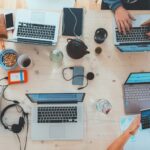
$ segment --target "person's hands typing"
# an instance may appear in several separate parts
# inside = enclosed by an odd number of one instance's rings
[[[132,21],[135,20],[133,16],[125,9],[121,6],[119,6],[115,11],[115,18],[118,28],[119,32],[123,32],[121,33],[125,34],[130,31],[130,30],[132,27]]]
[[[143,23],[142,26],[150,26],[150,18],[149,20]],[[147,33],[145,34],[148,35],[150,38],[150,31]]]

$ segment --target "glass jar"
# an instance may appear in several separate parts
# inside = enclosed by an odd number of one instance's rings
[[[63,53],[61,51],[56,49],[56,50],[51,51],[50,54],[50,60],[58,66],[61,66],[62,65],[63,57]]]
[[[104,99],[99,99],[96,103],[96,110],[105,114],[108,114],[110,111],[112,107],[112,106],[108,100]]]

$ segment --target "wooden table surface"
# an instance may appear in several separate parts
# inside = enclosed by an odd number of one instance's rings
[[[29,80],[28,83],[9,86],[6,92],[6,96],[11,99],[17,98],[26,111],[30,112],[31,108],[34,104],[30,102],[24,93],[31,92],[78,92],[77,87],[72,86],[71,82],[65,82],[61,75],[62,68],[77,65],[81,65],[85,67],[85,72],[91,71],[95,73],[95,78],[93,81],[89,81],[88,87],[80,91],[87,93],[84,100],[85,112],[85,135],[83,140],[79,141],[42,141],[36,142],[31,140],[31,130],[29,126],[27,150],[105,150],[108,145],[121,133],[119,123],[121,116],[125,115],[124,112],[123,101],[122,86],[130,72],[146,71],[150,71],[150,53],[146,52],[142,53],[129,53],[123,54],[113,46],[112,24],[113,14],[109,11],[102,11],[88,10],[84,12],[84,22],[83,35],[81,38],[88,47],[90,54],[78,60],[73,60],[67,56],[66,51],[67,37],[61,36],[61,31],[60,31],[58,43],[55,47],[33,45],[6,43],[6,48],[11,48],[15,50],[20,54],[24,53],[28,55],[32,58],[34,64],[32,68],[28,69]],[[0,145],[1,149],[12,150],[19,150],[19,144],[16,135],[4,129],[0,123]],[[109,100],[112,105],[112,109],[108,115],[96,111],[95,105],[97,100],[103,98]],[[63,63],[61,67],[57,67],[50,61],[49,56],[51,50],[58,49],[62,51],[64,55]],[[94,37],[95,30],[101,27],[105,28],[108,32],[108,37],[104,43],[100,45],[95,43],[93,39]],[[14,116],[16,112],[12,110],[6,117],[6,121],[13,123],[18,119]],[[102,47],[102,52],[99,56],[95,55],[94,49],[98,46]],[[26,129],[24,128],[20,135],[22,143],[23,144],[25,140]],[[1,69],[0,70],[0,78],[8,75],[7,72]],[[2,107],[3,107],[10,103],[3,100]],[[31,123],[30,116],[29,117],[29,124]],[[140,13],[146,13],[144,10]],[[15,118],[13,121],[10,117]],[[135,11],[135,14],[139,13]]]

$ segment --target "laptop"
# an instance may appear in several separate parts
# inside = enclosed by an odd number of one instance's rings
[[[137,73],[131,73],[126,81],[123,86],[124,102],[125,113],[128,114],[136,114],[140,113],[140,110],[150,108],[150,72],[141,72]]]
[[[56,0],[58,1],[54,0],[26,0],[27,8],[30,9],[37,10],[35,9],[40,10],[45,10],[43,11],[48,10],[48,11],[50,10],[63,11],[61,10],[65,7],[74,7],[75,1],[76,0]]]
[[[16,14],[15,30],[13,35],[13,39],[14,39],[18,42],[29,43],[47,45],[56,45],[58,37],[59,26],[60,20],[60,13],[56,12],[47,12],[27,10],[18,10]]]
[[[146,33],[150,31],[150,27],[145,27],[141,26],[142,23],[150,19],[150,14],[146,14],[142,15],[134,15],[135,21],[132,22],[132,28],[130,32],[125,35],[121,33],[119,33],[115,20],[114,21],[114,30],[113,28],[114,36],[114,43],[117,48],[122,52],[139,52],[150,51],[150,41]]]
[[[28,93],[27,96],[31,101],[32,102],[37,104],[36,106],[32,108],[31,121],[31,136],[32,140],[78,140],[83,139],[84,133],[84,125],[83,102],[85,95],[85,93]]]

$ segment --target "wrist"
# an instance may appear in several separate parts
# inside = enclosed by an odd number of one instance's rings
[[[121,5],[117,7],[114,11],[116,14],[116,12],[125,10],[123,6]]]
[[[129,137],[134,135],[134,132],[132,130],[128,129],[124,132],[125,134],[125,135]]]

